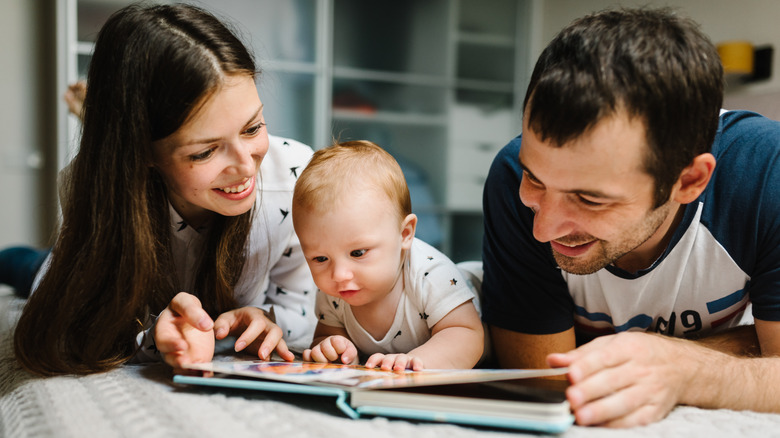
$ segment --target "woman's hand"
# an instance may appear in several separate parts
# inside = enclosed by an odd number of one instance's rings
[[[244,307],[221,314],[214,323],[214,332],[217,339],[224,339],[227,335],[238,336],[235,345],[235,351],[247,350],[252,353],[256,352],[259,358],[265,360],[269,359],[274,350],[283,359],[291,362],[294,358],[294,354],[290,352],[285,342],[282,338],[283,334],[282,329],[267,317],[262,309],[254,307]]]
[[[154,329],[154,338],[156,347],[163,357],[164,361],[173,367],[176,372],[182,372],[182,365],[189,363],[208,362],[213,358],[215,343],[213,327],[214,323],[203,308],[199,299],[193,295],[185,292],[179,292],[159,316]]]

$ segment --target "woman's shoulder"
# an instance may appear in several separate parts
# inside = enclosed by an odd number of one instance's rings
[[[261,173],[264,190],[287,190],[292,191],[296,181],[300,173],[310,160],[313,152],[310,146],[296,140],[269,135],[269,148],[261,164]]]

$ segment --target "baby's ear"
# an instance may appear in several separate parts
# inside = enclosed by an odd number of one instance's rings
[[[402,240],[402,246],[405,250],[410,248],[415,234],[417,222],[417,216],[414,214],[408,214],[402,222],[401,234]]]

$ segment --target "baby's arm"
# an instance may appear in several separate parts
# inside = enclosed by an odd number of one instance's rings
[[[353,364],[358,362],[358,353],[356,348],[350,339],[345,329],[341,327],[334,327],[319,323],[316,327],[312,344],[312,348],[304,350],[303,355],[303,361],[325,362],[323,363],[340,361],[345,364]]]
[[[372,368],[378,366],[385,370],[402,370],[408,368],[419,370],[424,368],[435,369],[466,369],[473,368],[482,356],[484,347],[484,333],[481,321],[473,303],[468,301],[455,308],[432,327],[432,336],[427,342],[405,354],[390,354],[386,355],[378,353],[371,356],[365,366]]]

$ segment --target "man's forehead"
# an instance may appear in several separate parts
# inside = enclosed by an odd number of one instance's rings
[[[590,132],[570,142],[560,146],[552,146],[548,141],[543,141],[531,130],[524,131],[518,156],[519,164],[534,178],[549,188],[565,192],[597,194],[601,197],[618,198],[624,197],[630,192],[639,190],[646,191],[641,185],[648,185],[652,188],[653,180],[644,167],[647,149],[643,127],[639,130],[633,123],[628,125],[612,126],[597,126]]]

